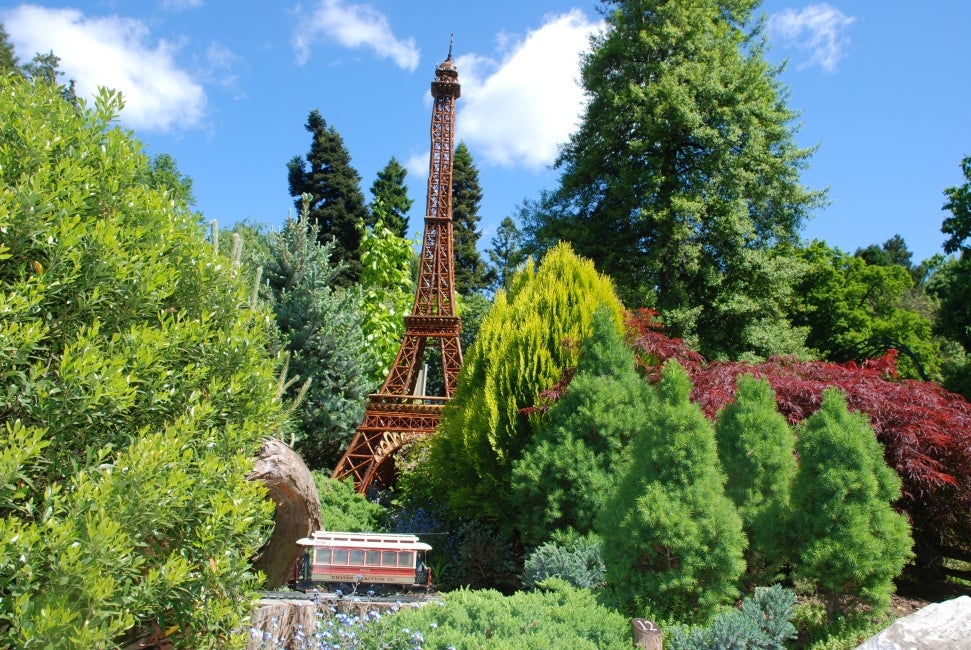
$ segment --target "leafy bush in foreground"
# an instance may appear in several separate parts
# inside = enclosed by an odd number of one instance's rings
[[[280,430],[281,409],[277,394],[277,363],[266,355],[270,315],[251,304],[252,286],[206,241],[200,222],[171,192],[144,182],[150,165],[131,135],[111,125],[122,104],[119,95],[102,90],[92,110],[65,102],[55,86],[4,75],[0,79],[0,234],[0,419],[6,432],[0,443],[0,648],[116,647],[134,627],[158,625],[178,647],[227,647],[248,611],[252,594],[261,582],[248,561],[265,540],[271,507],[261,486],[244,480],[262,438]]]

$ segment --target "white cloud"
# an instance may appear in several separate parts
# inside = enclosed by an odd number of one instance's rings
[[[476,55],[464,55],[456,59],[462,91],[458,112],[458,136],[490,163],[506,166],[521,165],[538,169],[553,162],[559,145],[565,143],[578,124],[587,100],[578,79],[581,55],[589,50],[589,37],[604,27],[601,22],[591,23],[579,9],[564,14],[550,16],[543,25],[519,41],[511,40],[508,35],[500,35],[500,43],[506,52],[500,62]]]
[[[794,47],[808,54],[808,58],[799,65],[800,68],[818,65],[828,72],[835,72],[839,61],[845,57],[844,50],[849,43],[849,38],[845,32],[855,19],[826,3],[809,5],[800,11],[788,8],[772,15],[768,22],[769,33],[779,38],[785,47]]]
[[[93,98],[99,85],[120,91],[126,104],[120,119],[130,127],[150,131],[166,132],[174,129],[197,126],[205,114],[207,98],[202,87],[177,65],[174,56],[178,48],[171,43],[161,39],[152,45],[148,29],[139,21],[116,16],[89,18],[77,10],[47,8],[34,5],[22,5],[0,13],[0,17],[21,61],[28,61],[37,53],[53,52],[60,60],[60,69],[64,74],[63,80],[74,79],[79,96]]]
[[[343,46],[351,48],[368,47],[379,56],[392,59],[397,66],[413,72],[418,66],[420,54],[413,38],[402,40],[395,37],[387,17],[369,5],[363,4],[346,4],[341,0],[320,0],[310,14],[304,14],[298,10],[298,26],[294,33],[292,42],[297,54],[298,63],[303,64],[309,59],[311,44],[321,36],[332,39]]]

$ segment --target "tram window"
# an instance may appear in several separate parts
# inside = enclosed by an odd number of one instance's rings
[[[365,564],[369,566],[376,566],[380,565],[380,551],[367,551]]]
[[[351,550],[350,553],[350,559],[349,564],[354,565],[364,565],[364,550]]]
[[[331,549],[327,548],[317,548],[315,555],[315,563],[320,564],[330,564],[331,560]]]
[[[399,555],[399,566],[414,567],[415,565],[413,552],[400,552]]]
[[[397,564],[397,553],[393,551],[384,551],[382,554],[382,566],[395,567]]]
[[[347,564],[348,555],[348,551],[345,549],[335,549],[333,555],[333,564],[344,565],[342,564]]]

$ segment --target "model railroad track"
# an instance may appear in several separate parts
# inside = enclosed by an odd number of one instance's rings
[[[382,596],[369,596],[365,594],[347,594],[339,595],[334,592],[270,591],[260,591],[260,595],[262,600],[297,600],[337,602],[370,603],[392,604],[397,603],[416,603],[439,600],[438,592],[422,593],[396,594]]]

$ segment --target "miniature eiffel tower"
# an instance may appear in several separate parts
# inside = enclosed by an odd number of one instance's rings
[[[353,476],[356,491],[363,493],[375,482],[382,486],[389,486],[394,478],[393,454],[406,443],[435,431],[445,404],[454,394],[458,374],[462,364],[460,341],[461,322],[455,311],[452,212],[451,204],[455,115],[455,101],[461,95],[450,43],[448,58],[436,68],[436,76],[430,87],[434,102],[431,124],[431,144],[426,213],[416,296],[411,315],[405,317],[405,332],[398,354],[379,392],[369,396],[363,421],[333,473],[334,478]],[[440,345],[445,391],[445,397],[434,397],[416,394],[416,389],[424,393],[421,377],[425,349],[430,340]]]

